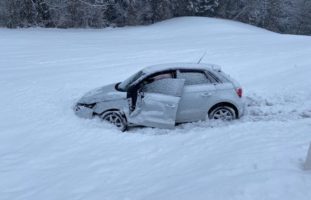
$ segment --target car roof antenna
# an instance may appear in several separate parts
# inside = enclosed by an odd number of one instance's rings
[[[204,52],[204,53],[197,63],[198,64],[200,64],[202,60],[203,60],[207,53],[207,51]]]

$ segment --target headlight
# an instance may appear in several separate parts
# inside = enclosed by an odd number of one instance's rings
[[[90,104],[83,104],[79,103],[75,106],[76,110],[80,108],[80,107],[84,107],[92,109],[93,108],[95,108],[93,107],[97,104],[96,103]]]

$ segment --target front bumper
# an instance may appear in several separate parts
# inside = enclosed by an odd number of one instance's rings
[[[94,112],[92,108],[89,108],[83,105],[81,105],[77,104],[74,108],[74,111],[76,115],[83,118],[87,118],[89,119],[93,118],[93,116]]]

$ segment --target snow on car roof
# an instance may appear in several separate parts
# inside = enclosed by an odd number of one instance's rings
[[[165,70],[174,69],[209,69],[220,70],[220,66],[214,64],[200,63],[201,64],[195,63],[165,63],[167,64],[162,64],[154,65],[147,67],[141,70],[146,74],[148,74],[158,72]]]

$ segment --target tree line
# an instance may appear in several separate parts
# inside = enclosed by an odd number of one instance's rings
[[[11,28],[24,27],[31,27],[35,26],[42,27],[71,28],[82,28],[86,27],[95,28],[101,28],[111,26],[140,25],[149,24],[174,17],[183,16],[205,16],[232,19],[255,25],[279,32],[301,34],[311,34],[311,0],[0,0],[0,26]]]

